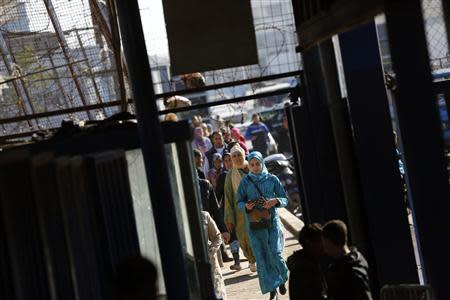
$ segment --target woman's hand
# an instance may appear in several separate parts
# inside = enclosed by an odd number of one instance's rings
[[[222,238],[225,244],[228,244],[230,239],[230,233],[228,232],[223,232],[222,234],[221,232]]]
[[[267,200],[266,203],[264,203],[263,207],[267,209],[269,209],[273,207],[274,206],[278,205],[279,203],[278,199],[274,198],[273,199]]]
[[[248,210],[252,210],[254,208],[255,204],[255,202],[253,201],[249,202],[247,202],[245,206],[247,209]]]
[[[226,223],[226,226],[229,233],[232,233],[234,229],[234,224],[230,223]]]

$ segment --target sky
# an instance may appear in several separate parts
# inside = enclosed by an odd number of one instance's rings
[[[167,37],[166,33],[162,2],[161,0],[138,0],[139,5],[141,12],[141,18],[147,47],[147,51],[151,54],[156,54],[162,56],[168,56],[168,50]]]
[[[138,0],[147,48],[148,54],[163,56],[168,56],[168,49],[163,10],[162,0]],[[52,2],[58,15],[60,22],[65,25],[63,30],[77,27],[77,28],[85,26],[88,27],[92,26],[91,18],[86,15],[89,10],[88,0],[68,1],[70,0],[53,0]],[[33,31],[54,31],[46,15],[45,7],[42,0],[29,0],[24,2],[26,3],[27,14]]]

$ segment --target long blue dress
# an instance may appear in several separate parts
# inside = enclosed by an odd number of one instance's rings
[[[271,174],[266,173],[259,181],[252,177],[253,182],[257,185],[266,199],[277,198],[281,205],[270,208],[272,227],[268,229],[253,230],[249,228],[248,215],[245,213],[245,221],[248,232],[251,245],[256,259],[260,288],[263,294],[273,291],[282,284],[286,282],[288,278],[288,269],[282,254],[284,244],[282,231],[277,210],[277,207],[283,207],[287,205],[288,200],[285,191],[278,178]],[[245,212],[245,204],[250,200],[259,198],[259,194],[255,186],[249,179],[247,174],[242,180],[238,189],[238,208]]]

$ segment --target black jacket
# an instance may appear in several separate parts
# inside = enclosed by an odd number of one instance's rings
[[[216,180],[216,187],[215,191],[217,199],[221,208],[225,205],[223,205],[224,203],[224,188],[226,176],[228,173],[228,171],[225,171],[221,173]]]
[[[223,215],[220,210],[219,206],[212,184],[207,180],[199,179],[199,183],[203,210],[208,211],[215,222],[220,232],[222,233],[227,231],[224,221]]]
[[[333,263],[331,263],[327,271],[327,279],[329,300],[372,300],[369,284],[368,269],[368,265],[363,255],[354,248],[352,248],[350,254],[335,259]]]
[[[197,168],[196,167],[197,174],[199,178],[205,180],[206,178],[205,173]]]
[[[321,267],[318,261],[314,258],[310,256],[302,249],[302,250],[297,251],[288,258],[287,265],[290,271],[289,284],[289,300],[321,300],[325,299],[326,291],[326,285],[324,275]]]

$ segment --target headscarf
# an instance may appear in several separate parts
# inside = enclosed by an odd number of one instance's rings
[[[199,150],[203,153],[207,151],[208,151],[208,147],[202,134],[203,132],[201,127],[198,127],[194,128],[194,135],[193,139],[194,147],[195,148]]]
[[[242,177],[240,172],[239,169],[245,169],[248,165],[247,161],[245,159],[245,151],[237,144],[231,148],[230,153],[232,155],[237,152],[241,153],[244,158],[244,161],[242,165],[238,166],[236,166],[233,161],[233,167],[230,172],[231,172],[232,183],[234,192],[237,194],[237,191]]]
[[[240,131],[237,127],[233,127],[231,130],[231,132],[238,136],[238,140],[236,141],[244,143],[244,145],[246,141],[245,139],[242,135]]]
[[[226,169],[224,161],[225,161],[225,157],[228,156],[229,156],[231,160],[231,154],[229,152],[225,152],[227,153],[224,153],[222,158],[223,162],[223,168],[224,172],[227,172],[231,170],[232,169]]]
[[[216,154],[215,152],[212,156],[212,162],[215,162],[213,161],[220,159],[218,160],[222,160],[222,156],[221,154],[216,152]]]
[[[223,172],[223,168],[222,164],[220,168],[218,171],[215,167],[214,162],[217,160],[222,160],[222,155],[219,153],[214,153],[212,156],[212,161],[210,170],[208,172],[208,178],[215,189],[217,184],[217,179],[219,175]]]
[[[253,181],[258,182],[264,180],[268,177],[268,173],[269,174],[264,162],[263,157],[261,153],[257,151],[254,151],[250,153],[248,157],[248,161],[251,161],[252,159],[256,159],[261,163],[262,169],[260,173],[254,173],[251,171],[247,174],[250,176]]]

